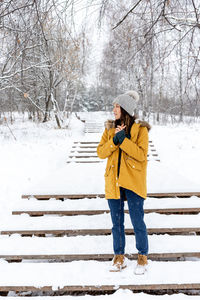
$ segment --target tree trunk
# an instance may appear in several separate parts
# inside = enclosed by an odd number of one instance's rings
[[[49,115],[49,111],[51,99],[51,95],[49,95],[45,104],[45,113],[44,117],[43,122],[47,122],[48,120]]]

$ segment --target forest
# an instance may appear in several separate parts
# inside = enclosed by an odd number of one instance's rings
[[[72,112],[91,111],[112,111],[112,98],[127,90],[134,89],[138,91],[140,96],[140,109],[143,117],[147,119],[153,114],[154,121],[159,123],[168,116],[181,122],[185,116],[195,119],[199,116],[200,110],[200,37],[200,4],[198,0],[141,0],[137,1],[97,0],[6,0],[0,2],[0,122],[4,122],[6,116],[12,122],[14,112],[25,113],[35,122],[46,122],[54,117],[59,128],[63,128],[64,119],[69,118]],[[101,36],[102,51],[99,59],[95,59],[95,52],[98,48],[98,37],[94,44],[91,32],[93,27],[97,36]],[[89,74],[92,74],[92,79],[88,79]]]

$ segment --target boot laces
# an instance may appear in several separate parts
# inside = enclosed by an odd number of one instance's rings
[[[139,254],[138,257],[138,265],[139,265],[143,266],[147,264],[147,257],[148,256],[144,255]]]
[[[117,264],[115,265],[122,265],[124,261],[124,255],[115,255],[113,263],[113,265]]]

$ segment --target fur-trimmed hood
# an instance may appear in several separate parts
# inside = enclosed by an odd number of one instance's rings
[[[108,120],[104,122],[105,128],[107,128],[107,130],[108,130],[115,127],[115,120],[112,120],[108,119]],[[136,118],[135,123],[139,123],[141,127],[146,127],[148,130],[149,132],[151,128],[151,126],[148,122],[137,119]]]

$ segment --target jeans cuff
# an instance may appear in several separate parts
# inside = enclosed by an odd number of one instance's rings
[[[148,253],[137,252],[139,253],[137,254],[148,256]]]

